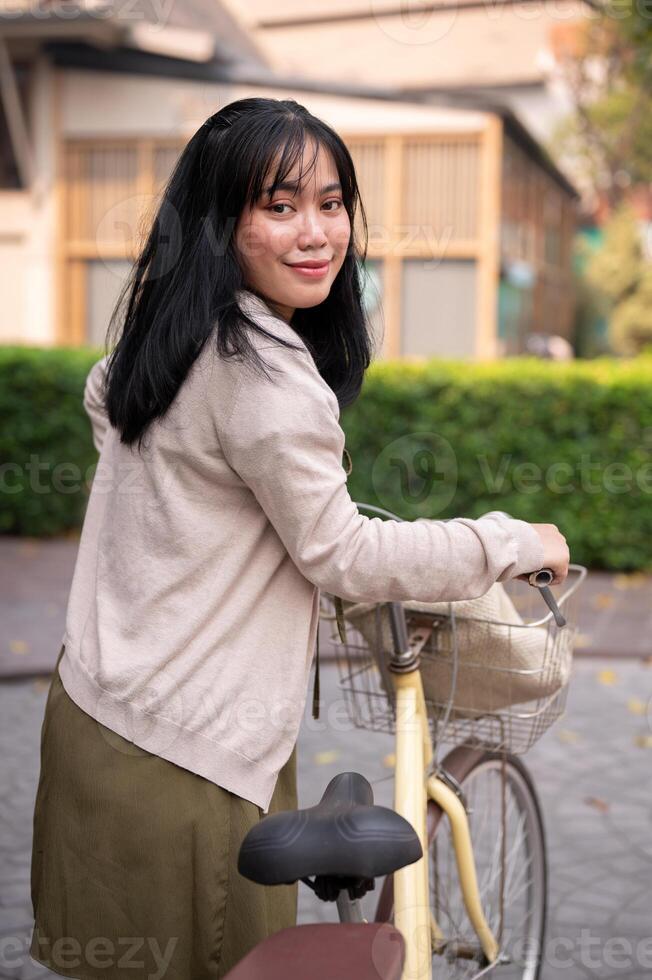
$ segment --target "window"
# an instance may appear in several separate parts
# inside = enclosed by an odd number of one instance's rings
[[[383,289],[383,262],[379,260],[367,260],[361,270],[361,277],[363,293],[363,304],[370,321],[371,331],[375,341],[376,349],[379,354],[382,347],[383,323],[383,311],[382,307]]]
[[[7,190],[23,188],[17,161],[10,134],[9,125],[6,115],[3,101],[0,98],[0,189]],[[27,117],[28,93],[28,88],[30,77],[30,66],[26,63],[18,63],[13,66],[18,92],[23,114],[29,130],[29,121]]]
[[[401,349],[402,356],[465,358],[473,357],[475,353],[476,293],[476,263],[471,260],[447,260],[439,261],[410,259],[403,262]]]
[[[132,263],[126,260],[97,260],[86,263],[86,291],[87,295],[86,336],[87,343],[92,346],[103,347],[105,344],[109,321],[120,291],[131,269]]]

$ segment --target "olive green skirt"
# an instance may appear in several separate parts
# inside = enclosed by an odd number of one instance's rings
[[[239,846],[247,831],[264,816],[261,808],[204,778],[140,748],[99,723],[75,704],[63,687],[57,670],[63,646],[50,685],[41,733],[41,769],[35,805],[31,877],[31,891],[35,921],[30,956],[59,974],[80,979],[214,980],[223,976],[254,946],[269,935],[296,922],[297,884],[266,887],[247,880],[236,871]],[[280,774],[268,812],[296,808],[296,747]]]

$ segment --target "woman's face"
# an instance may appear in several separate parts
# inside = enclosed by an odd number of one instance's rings
[[[266,190],[253,208],[246,208],[239,220],[235,233],[235,243],[246,279],[246,286],[261,295],[288,323],[296,309],[316,306],[325,300],[346,256],[351,232],[349,217],[343,203],[337,170],[330,154],[320,147],[316,162],[300,193],[296,186],[299,170],[298,164],[270,199]],[[311,272],[301,271],[300,264],[305,262],[322,265]],[[315,145],[306,148],[310,160]],[[285,188],[287,182],[294,183],[295,187]]]

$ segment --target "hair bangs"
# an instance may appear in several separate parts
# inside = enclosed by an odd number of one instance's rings
[[[269,200],[280,184],[284,183],[300,159],[300,168],[299,175],[296,179],[297,191],[301,191],[305,184],[306,178],[314,171],[322,142],[314,133],[310,133],[298,120],[290,119],[291,126],[289,134],[280,133],[277,142],[271,146],[264,160],[256,165],[250,189],[247,197],[248,203],[252,208],[266,192]],[[309,141],[314,143],[314,152],[308,166],[304,168],[305,151]]]

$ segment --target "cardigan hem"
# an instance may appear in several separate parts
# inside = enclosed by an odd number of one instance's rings
[[[143,710],[129,702],[121,701],[100,687],[88,674],[78,658],[71,658],[67,646],[59,664],[59,673],[64,689],[77,706],[103,725],[144,750],[186,769],[255,804],[267,813],[279,774],[271,772],[254,761],[201,734],[182,728],[160,716]],[[146,732],[144,737],[134,733],[134,729]]]

